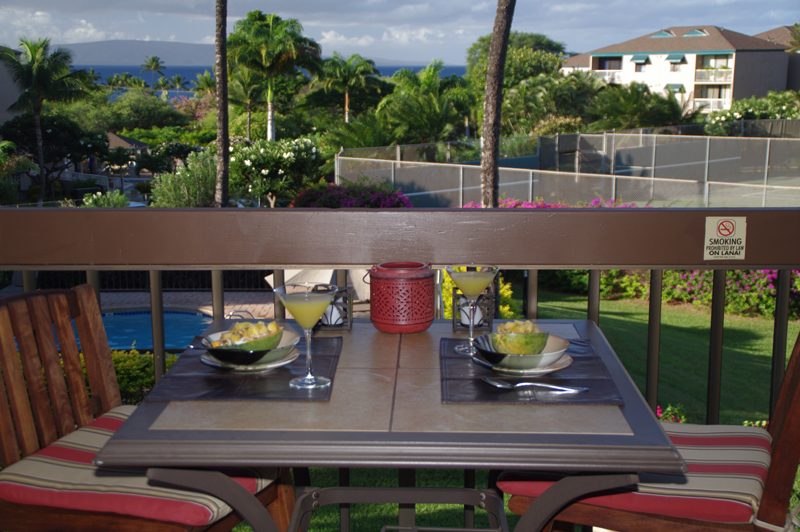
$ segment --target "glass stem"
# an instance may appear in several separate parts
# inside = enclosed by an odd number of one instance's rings
[[[473,299],[468,299],[469,309],[469,343],[470,349],[474,349],[474,322],[475,310],[477,301]]]
[[[312,331],[309,329],[304,329],[305,338],[306,342],[306,358],[305,362],[306,370],[306,378],[313,378],[312,360],[311,353],[311,339]]]

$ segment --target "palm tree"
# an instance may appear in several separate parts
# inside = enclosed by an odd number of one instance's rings
[[[516,0],[498,0],[495,22],[490,42],[484,103],[483,138],[481,174],[482,203],[484,207],[498,207],[498,194],[499,172],[498,168],[499,152],[499,140],[502,121],[501,119],[502,93],[505,61],[510,31]]]
[[[192,90],[197,94],[202,95],[213,95],[216,91],[216,81],[213,75],[207,69],[204,73],[196,75],[196,81],[191,82],[196,86]]]
[[[676,119],[674,107],[670,108],[668,99],[657,94],[651,93],[647,85],[634,82],[626,86],[614,86],[600,93],[593,106],[593,111],[600,119],[588,125],[589,131],[608,131],[614,129],[629,129],[667,125]],[[672,98],[680,110],[673,93]],[[677,111],[678,117],[683,113]]]
[[[122,77],[118,74],[114,74],[106,79],[106,86],[113,91],[117,91],[118,96],[122,86],[123,82]]]
[[[39,206],[43,205],[45,193],[48,183],[48,171],[44,164],[44,152],[41,127],[41,113],[44,102],[70,101],[78,98],[85,94],[81,87],[87,73],[82,70],[75,70],[71,67],[72,57],[67,49],[60,47],[50,52],[50,39],[32,41],[21,37],[19,45],[22,50],[19,59],[13,50],[7,50],[0,57],[11,75],[11,79],[20,91],[20,96],[8,109],[12,111],[31,111],[33,115],[39,168],[38,178],[40,189]]]
[[[375,66],[374,61],[366,59],[357,54],[353,54],[347,59],[335,51],[333,57],[324,61],[322,74],[317,78],[317,82],[326,92],[332,89],[343,92],[345,97],[344,110],[345,123],[349,123],[349,108],[350,90],[357,88],[366,89],[377,84],[377,77],[380,73]]]
[[[217,124],[216,146],[217,150],[214,207],[219,208],[227,206],[229,197],[229,135],[227,55],[227,0],[216,0],[215,24],[215,78],[220,82],[216,84]]]
[[[151,86],[154,86],[155,82],[155,78],[154,77],[156,72],[163,76],[164,68],[164,62],[157,56],[149,56],[145,58],[144,63],[140,66],[142,67],[141,72],[151,71]]]
[[[319,65],[320,45],[315,41],[302,35],[302,25],[295,19],[282,19],[275,14],[267,15],[257,10],[248,13],[247,18],[237,21],[227,43],[230,50],[229,63],[252,70],[264,77],[266,86],[267,114],[267,140],[275,140],[274,123],[274,95],[276,79],[280,76],[294,73],[296,68],[300,67],[312,74],[318,73],[320,69]]]
[[[171,78],[169,80],[169,85],[171,89],[176,89],[176,95],[180,97],[180,91],[183,90],[189,91],[188,81],[185,77],[180,74],[176,74]]]
[[[229,101],[230,103],[244,107],[247,114],[247,139],[251,141],[251,114],[254,106],[263,101],[263,97],[265,90],[263,83],[263,79],[258,75],[247,69],[237,69],[230,77],[228,88],[229,92]]]

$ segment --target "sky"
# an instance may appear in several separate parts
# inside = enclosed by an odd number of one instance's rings
[[[497,3],[489,0],[298,0],[278,2],[271,0],[228,0],[229,32],[236,20],[257,9],[286,18],[297,18],[303,26],[305,35],[319,42],[326,57],[337,51],[346,56],[356,53],[366,57],[427,64],[431,59],[441,59],[448,65],[464,65],[467,48],[479,37],[491,33]],[[522,0],[518,0],[511,30],[544,34],[556,41],[563,42],[569,52],[585,52],[634,38],[672,26],[714,25],[749,35],[800,22],[800,0]],[[215,0],[0,0],[0,44],[15,47],[21,36],[32,38],[50,37],[54,45],[120,39],[151,40],[214,44]]]

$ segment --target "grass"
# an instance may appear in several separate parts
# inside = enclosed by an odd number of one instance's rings
[[[702,424],[705,420],[710,324],[710,311],[686,305],[662,307],[662,315],[659,390],[660,406],[683,404],[691,421]],[[768,418],[773,320],[725,316],[720,423],[741,425],[744,420],[759,420]],[[645,384],[648,307],[646,302],[626,300],[616,301],[603,300],[600,304],[600,327],[643,394]],[[587,302],[586,296],[539,292],[539,319],[586,319]],[[351,510],[351,527],[353,532],[375,531],[387,524],[397,524],[398,505],[355,505]],[[460,527],[463,523],[463,507],[448,505],[417,505],[417,526]],[[398,470],[352,469],[351,486],[397,486]],[[417,486],[463,487],[463,470],[417,470]],[[312,515],[310,532],[336,532],[339,528],[338,507],[328,506],[315,511]],[[338,485],[338,470],[326,468],[311,469],[312,485],[323,487]],[[787,360],[800,329],[800,322],[789,323]],[[489,523],[484,511],[476,510],[476,527],[487,528]],[[487,486],[487,471],[476,471],[476,486]],[[510,528],[514,529],[519,517],[507,512]],[[233,530],[247,532],[251,530],[245,523]],[[795,494],[800,493],[800,474],[795,483]]]

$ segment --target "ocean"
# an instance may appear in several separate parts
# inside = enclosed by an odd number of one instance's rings
[[[72,65],[77,69],[88,69],[93,68],[104,80],[115,74],[129,73],[146,81],[150,86],[152,78],[151,71],[141,72],[141,66],[135,65],[126,66],[112,65],[84,65]],[[213,74],[214,72],[213,66],[165,66],[163,73],[164,77],[171,78],[179,74],[187,80],[190,88],[194,86],[192,82],[196,80],[198,75],[203,73],[207,70]],[[419,66],[377,66],[382,76],[390,76],[400,69],[406,68],[417,72],[424,69],[426,65]],[[466,66],[462,65],[450,66],[445,65],[441,75],[444,77],[454,74],[458,76],[464,76],[466,72]]]

